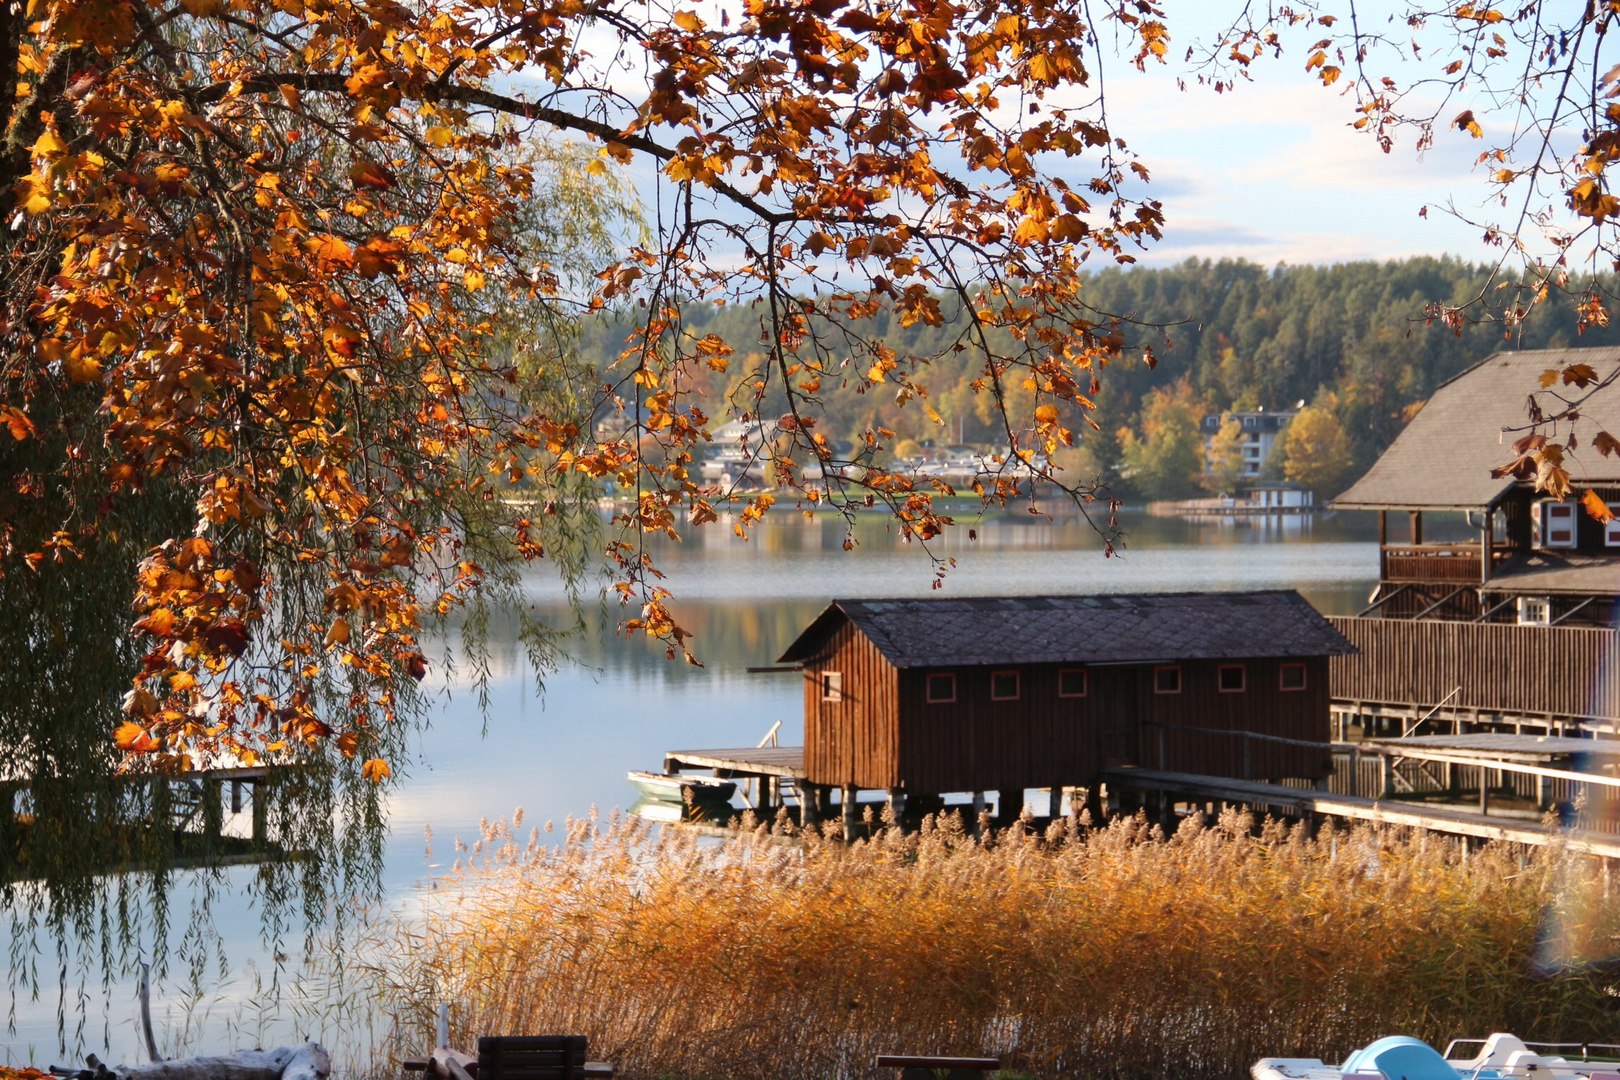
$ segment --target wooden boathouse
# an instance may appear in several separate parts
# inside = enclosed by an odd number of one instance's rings
[[[1016,791],[1032,788],[1094,787],[1103,769],[1146,765],[1240,778],[1315,781],[1330,775],[1329,658],[1350,652],[1352,647],[1296,591],[1218,593],[836,600],[786,649],[779,662],[803,671],[805,734],[802,784],[809,788],[839,788],[848,807],[857,789],[878,789],[903,798],[959,792]],[[1278,737],[1253,744],[1221,736],[1238,730]]]
[[[1507,352],[1496,354],[1441,386],[1370,471],[1329,505],[1336,509],[1375,510],[1379,519],[1379,585],[1359,616],[1333,618],[1334,625],[1357,649],[1332,661],[1333,705],[1342,739],[1352,724],[1377,734],[1410,729],[1422,720],[1439,721],[1458,733],[1469,728],[1566,733],[1620,730],[1620,520],[1601,524],[1571,499],[1550,499],[1530,481],[1491,473],[1513,456],[1511,430],[1525,426],[1525,398],[1544,371],[1584,362],[1606,377],[1620,365],[1620,348]],[[1620,512],[1620,459],[1584,451],[1573,468],[1575,479]],[[1425,535],[1425,520],[1442,514],[1464,519],[1476,540],[1435,543]],[[1607,416],[1620,411],[1620,385],[1596,392],[1584,409]]]

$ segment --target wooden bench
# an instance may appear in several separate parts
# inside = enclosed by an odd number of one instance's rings
[[[902,1070],[900,1080],[937,1080],[938,1071],[945,1071],[945,1080],[982,1080],[984,1073],[998,1071],[1003,1067],[997,1058],[977,1058],[903,1055],[877,1055],[873,1063],[879,1068],[897,1068]]]
[[[405,1072],[424,1072],[440,1080],[483,1080],[485,1071],[481,1066],[481,1059],[445,1048],[438,1048],[427,1058],[408,1058],[401,1063]],[[615,1074],[615,1065],[607,1062],[584,1061],[579,1067],[577,1080],[612,1080]],[[580,1055],[584,1054],[584,1037],[504,1037],[526,1042],[533,1039],[577,1038],[581,1040]],[[504,1075],[510,1080],[514,1080],[512,1070],[497,1067],[489,1072],[498,1080]],[[480,1039],[480,1051],[484,1051],[486,1039]]]

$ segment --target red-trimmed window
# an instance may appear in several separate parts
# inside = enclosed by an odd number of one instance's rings
[[[930,673],[926,678],[926,699],[928,703],[952,703],[956,701],[956,677],[954,673]]]
[[[1060,669],[1058,676],[1058,697],[1063,698],[1077,698],[1086,696],[1088,689],[1087,669],[1082,668]]]
[[[1182,692],[1182,668],[1178,665],[1162,665],[1154,668],[1153,675],[1154,694],[1178,694]]]
[[[1009,701],[1018,700],[1020,696],[1021,684],[1020,673],[1016,670],[991,672],[991,699],[997,701]]]
[[[1218,672],[1218,691],[1222,693],[1243,693],[1246,689],[1246,670],[1244,665],[1239,664],[1219,665]]]
[[[1279,688],[1283,691],[1301,691],[1307,688],[1306,665],[1302,663],[1285,663],[1280,666],[1279,677]]]

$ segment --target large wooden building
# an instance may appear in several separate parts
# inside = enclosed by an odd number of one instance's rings
[[[1256,779],[1316,779],[1330,773],[1328,658],[1351,651],[1351,645],[1293,590],[1238,593],[836,600],[802,632],[780,660],[805,671],[805,775],[809,785],[924,795],[1092,785],[1101,769],[1132,765]],[[1255,741],[1222,735],[1245,730],[1293,741]]]
[[[1620,521],[1600,524],[1571,499],[1550,499],[1530,482],[1491,474],[1513,455],[1511,445],[1526,422],[1526,397],[1544,371],[1584,362],[1606,377],[1620,364],[1620,348],[1507,352],[1496,354],[1439,387],[1415,418],[1362,479],[1331,503],[1334,508],[1375,510],[1379,519],[1379,585],[1365,612],[1333,622],[1359,648],[1333,664],[1335,708],[1343,715],[1367,718],[1434,715],[1454,723],[1525,724],[1560,730],[1584,724],[1612,730],[1620,721],[1620,646],[1614,629],[1620,616]],[[1573,477],[1620,512],[1620,460],[1584,448],[1571,457]],[[1596,392],[1582,410],[1613,427],[1620,423],[1620,387]],[[1426,535],[1426,520],[1443,514],[1473,530],[1474,540],[1437,543]]]

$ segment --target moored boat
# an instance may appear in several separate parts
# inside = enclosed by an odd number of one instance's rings
[[[1486,1039],[1454,1040],[1443,1054],[1417,1039],[1397,1035],[1380,1039],[1350,1054],[1341,1066],[1331,1066],[1318,1059],[1263,1058],[1250,1069],[1253,1080],[1542,1080],[1620,1080],[1620,1060],[1592,1055],[1592,1051],[1620,1052],[1620,1046],[1589,1044],[1529,1044],[1508,1033],[1494,1033]],[[1578,1060],[1539,1051],[1579,1050]],[[1470,1058],[1462,1055],[1475,1046],[1479,1052]]]
[[[728,803],[737,788],[735,782],[719,778],[677,774],[658,774],[640,771],[630,771],[627,775],[630,782],[645,799],[685,806],[701,804],[710,805]]]

